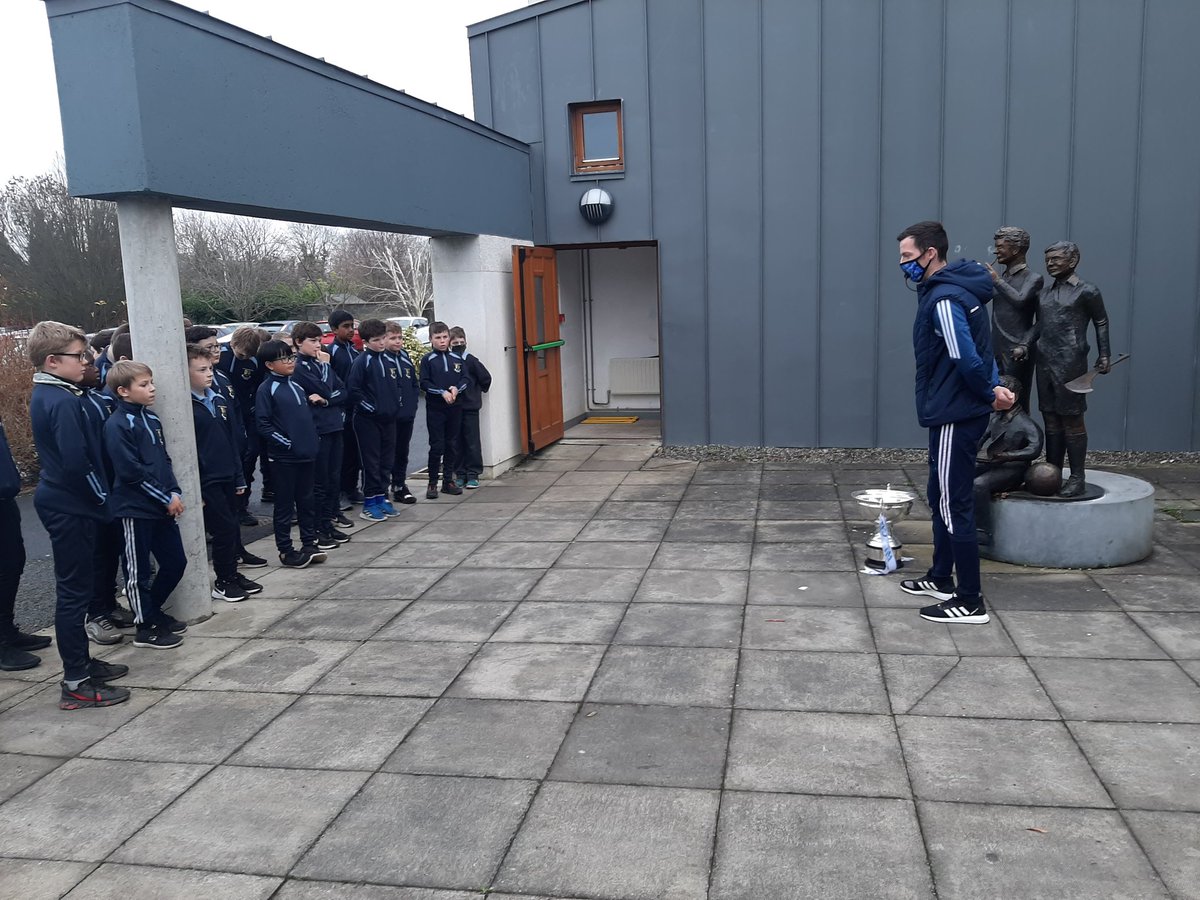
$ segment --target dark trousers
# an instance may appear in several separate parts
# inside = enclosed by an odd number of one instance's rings
[[[394,419],[379,419],[359,414],[355,418],[355,430],[363,476],[363,491],[364,497],[386,496],[390,471],[395,455],[396,428]]]
[[[15,498],[0,498],[0,547],[4,548],[0,555],[0,644],[16,630],[14,619],[15,602],[26,559],[26,553],[22,535],[20,511]]]
[[[987,414],[974,419],[943,425],[929,429],[929,464],[928,501],[932,514],[934,545],[933,562],[927,577],[936,580],[947,580],[954,573],[957,577],[957,594],[961,600],[976,600],[981,594],[978,541],[976,532],[974,486],[976,455],[989,419]]]
[[[426,412],[429,446],[428,467],[429,479],[431,483],[438,481],[439,473],[444,471],[444,476],[447,481],[453,479],[455,470],[455,450],[462,420],[462,408],[456,405],[446,404],[443,400],[429,399],[426,404]]]
[[[146,519],[124,517],[120,520],[125,538],[126,578],[126,591],[137,626],[165,625],[169,619],[163,612],[163,606],[182,578],[187,562],[178,525],[173,518],[166,517]],[[151,556],[158,569],[152,577]]]
[[[273,463],[273,475],[275,495],[273,518],[275,540],[279,553],[288,553],[294,549],[291,537],[291,524],[294,511],[298,518],[302,546],[310,546],[316,543],[316,525],[314,483],[315,462],[294,462],[275,459]]]
[[[90,673],[90,657],[84,623],[94,589],[94,576],[92,569],[99,521],[80,516],[53,511],[35,504],[35,508],[50,538],[53,551],[56,586],[55,638],[64,669],[64,679],[70,681],[86,679]]]
[[[237,572],[237,559],[241,550],[239,516],[239,500],[235,484],[229,481],[202,484],[201,491],[205,528],[212,536],[212,563],[217,579],[224,581],[235,579]]]
[[[457,474],[465,479],[477,479],[481,473],[483,465],[479,424],[479,410],[463,409],[461,413],[461,425],[456,455],[456,466]]]
[[[354,423],[354,414],[348,411],[343,432],[343,450],[341,474],[341,490],[348,493],[359,489],[360,477],[360,459]]]
[[[394,462],[391,472],[391,483],[395,488],[406,484],[410,444],[414,426],[415,418],[397,419],[396,428]]]
[[[99,524],[95,549],[93,569],[95,576],[93,597],[88,610],[88,616],[92,618],[109,615],[117,608],[116,593],[116,580],[124,550],[124,537],[120,521]]]
[[[322,531],[332,528],[333,521],[340,513],[341,476],[343,463],[344,432],[340,430],[320,435],[318,453],[314,474],[314,498],[316,510],[317,530]]]

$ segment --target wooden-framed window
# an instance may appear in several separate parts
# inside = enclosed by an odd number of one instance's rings
[[[573,173],[578,175],[607,172],[619,172],[624,171],[622,107],[621,100],[569,104],[569,110],[573,151]]]

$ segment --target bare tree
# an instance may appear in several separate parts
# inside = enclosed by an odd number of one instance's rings
[[[433,295],[431,260],[428,238],[413,235],[368,231],[359,231],[348,234],[340,261],[349,276],[369,298],[391,302],[407,315],[420,316],[432,311]]]
[[[293,222],[287,230],[286,243],[292,259],[299,288],[309,288],[317,297],[319,302],[325,309],[327,315],[340,305],[340,296],[351,291],[353,286],[349,278],[334,268],[335,260],[344,258],[343,247],[348,239],[346,230],[331,227]]]
[[[194,293],[202,304],[206,299],[214,314],[227,310],[240,320],[254,321],[273,307],[274,299],[267,293],[276,285],[289,280],[286,242],[275,223],[260,219],[186,211],[176,211],[176,232],[180,250],[180,273],[183,286]]]

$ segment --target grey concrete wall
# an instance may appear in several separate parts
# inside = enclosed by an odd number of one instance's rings
[[[1200,4],[1185,0],[558,0],[497,18],[470,29],[477,120],[533,145],[536,242],[552,244],[657,239],[664,343],[664,429],[667,442],[819,446],[920,446],[912,400],[911,321],[914,305],[896,269],[894,235],[922,217],[943,219],[950,232],[953,255],[986,259],[996,225],[1021,225],[1033,233],[1033,268],[1042,271],[1041,250],[1056,239],[1075,239],[1083,249],[1080,275],[1102,287],[1113,323],[1113,349],[1134,354],[1091,395],[1088,422],[1095,448],[1200,449],[1200,166],[1200,54]],[[577,179],[570,177],[566,103],[615,97],[624,101],[626,172],[621,178]],[[580,194],[597,183],[613,194],[617,210],[605,226],[589,227],[576,211]]]

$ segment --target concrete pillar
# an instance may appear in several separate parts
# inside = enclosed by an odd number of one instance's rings
[[[168,448],[186,509],[179,520],[188,566],[183,579],[169,600],[166,608],[177,618],[193,622],[212,616],[212,601],[202,516],[202,508],[185,345],[177,255],[171,203],[158,198],[130,198],[117,201],[123,268],[134,358],[152,367],[157,393],[153,411],[162,421]]]
[[[520,355],[512,347],[515,343],[514,305],[512,281],[512,249],[514,245],[532,246],[528,242],[502,237],[484,235],[471,236],[435,237],[431,242],[434,301],[436,317],[450,326],[461,325],[467,333],[469,351],[483,361],[493,376],[492,388],[484,397],[480,421],[482,453],[486,477],[493,477],[514,465],[523,454],[519,438],[516,369]]]

